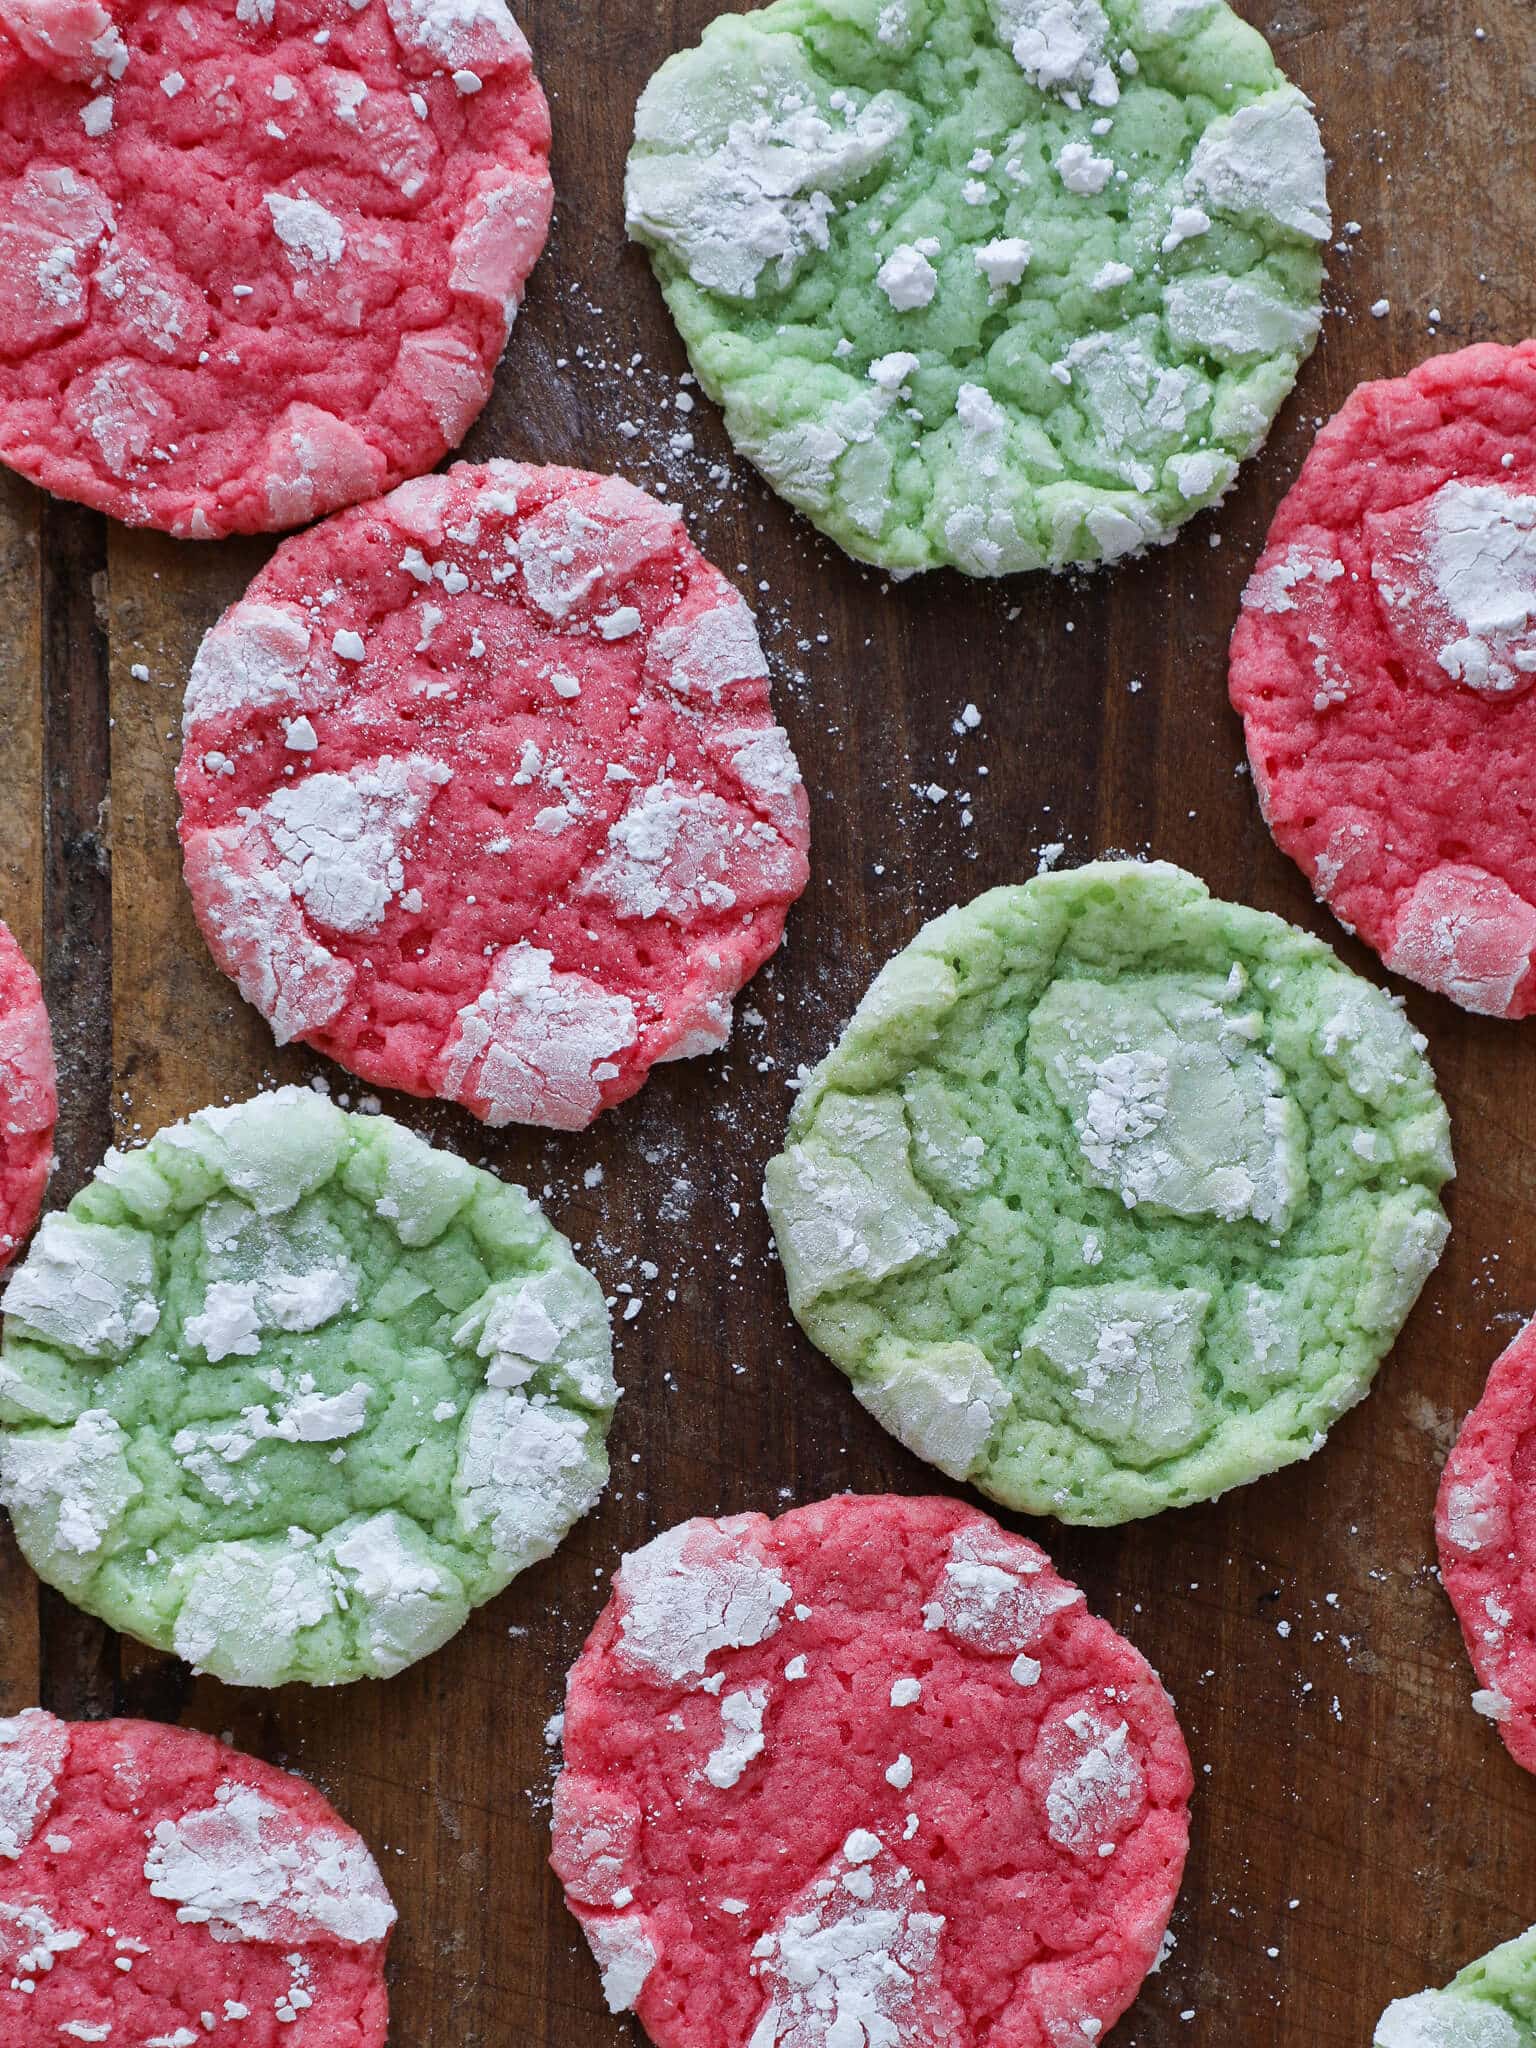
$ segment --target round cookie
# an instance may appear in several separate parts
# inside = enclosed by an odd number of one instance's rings
[[[192,1730],[133,1720],[69,1723],[35,1708],[0,1722],[0,2034],[9,2048],[67,2048],[99,2042],[109,2048],[193,2048],[193,2043],[284,2043],[286,2048],[384,2048],[387,2030],[384,1952],[397,1914],[364,1842],[308,1783]]]
[[[1493,1365],[1481,1400],[1466,1419],[1444,1470],[1437,1503],[1436,1529],[1442,1578],[1457,1615],[1480,1686],[1472,1704],[1495,1723],[1511,1755],[1528,1770],[1536,1771],[1536,1325],[1528,1325]]]
[[[1105,862],[992,891],[930,923],[877,977],[839,1041],[798,1092],[785,1150],[767,1166],[766,1198],[796,1318],[878,1420],[919,1456],[1014,1508],[1102,1525],[1207,1498],[1313,1453],[1338,1415],[1361,1398],[1440,1253],[1448,1228],[1436,1193],[1453,1170],[1447,1119],[1419,1038],[1390,999],[1345,969],[1327,947],[1276,917],[1213,899],[1198,879],[1163,863]]]
[[[1402,379],[1361,385],[1324,430],[1276,517],[1232,640],[1231,697],[1243,720],[1256,791],[1277,844],[1301,866],[1320,898],[1395,971],[1478,1013],[1519,1018],[1536,1010],[1536,858],[1530,790],[1536,755],[1536,341],[1510,348],[1486,344],[1430,360]]]
[[[497,461],[418,481],[288,542],[204,641],[188,683],[179,782],[186,875],[209,948],[284,1042],[299,1037],[374,1084],[458,1101],[493,1125],[515,1120],[574,1130],[636,1092],[654,1062],[718,1050],[729,1034],[733,995],[779,944],[787,910],[807,882],[807,805],[796,762],[771,713],[766,665],[746,603],[689,542],[677,513],[616,478]]]
[[[382,1118],[347,1114],[310,1090],[287,1088],[165,1128],[136,1152],[112,1152],[68,1209],[50,1215],[5,1289],[0,1376],[0,1493],[23,1551],[41,1577],[111,1625],[235,1684],[334,1683],[394,1673],[448,1641],[475,1607],[552,1549],[596,1500],[608,1476],[603,1443],[615,1400],[606,1309],[599,1286],[525,1194]]]
[[[1374,2034],[1374,2048],[1532,2048],[1536,2041],[1536,1930],[1535,1926],[1463,1969],[1445,1990],[1429,1990],[1393,2002],[1382,2015]]]
[[[0,459],[47,489],[123,519],[196,539],[293,527],[430,469],[478,416],[551,218],[548,111],[521,30],[500,0],[113,0],[0,0]]]
[[[5,925],[0,922],[0,1268],[9,1263],[37,1220],[52,1161],[53,1136],[57,1111],[56,1076],[49,1021],[37,975]]]
[[[756,1514],[681,1524],[625,1558],[610,1602],[569,1677],[551,1859],[599,1963],[610,2010],[634,2009],[657,2048],[813,2048],[813,2044],[896,2044],[916,2048],[1052,2048],[1096,2040],[1126,2008],[1158,1956],[1186,1856],[1191,1768],[1172,1705],[1146,1661],[1057,1576],[1042,1550],[951,1500],[840,1496],[769,1520]]]
[[[1264,39],[1218,0],[781,0],[757,13],[723,16],[656,74],[640,100],[627,182],[628,230],[645,246],[702,385],[723,406],[728,434],[778,491],[854,557],[902,573],[950,565],[977,577],[1112,561],[1161,542],[1230,488],[1240,462],[1260,446],[1319,332],[1322,249],[1330,231],[1322,145],[1306,99],[1283,78]]]

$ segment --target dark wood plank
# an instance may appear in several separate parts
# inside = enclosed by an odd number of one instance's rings
[[[542,1731],[619,1554],[685,1514],[802,1502],[841,1487],[933,1489],[936,1478],[879,1432],[791,1325],[757,1197],[761,1165],[782,1136],[788,1076],[826,1047],[879,963],[947,902],[1033,871],[1037,848],[1150,850],[1199,870],[1216,890],[1296,918],[1379,979],[1272,847],[1255,810],[1225,692],[1225,644],[1246,570],[1315,430],[1356,382],[1481,335],[1516,340],[1536,325],[1536,233],[1522,163],[1536,27],[1528,0],[1488,0],[1474,21],[1455,0],[1297,0],[1252,14],[1317,101],[1333,157],[1336,215],[1365,224],[1334,256],[1327,335],[1278,431],[1231,501],[1151,561],[1093,580],[978,586],[945,577],[891,589],[816,538],[733,457],[707,404],[691,414],[692,453],[670,448],[683,357],[639,253],[622,244],[619,193],[633,97],[662,56],[695,36],[718,0],[623,0],[597,17],[565,0],[528,0],[522,12],[554,101],[560,216],[488,410],[467,448],[618,470],[684,504],[694,533],[758,604],[783,710],[812,787],[817,872],[781,955],[752,990],[756,1024],[717,1062],[661,1072],[636,1101],[580,1139],[488,1132],[446,1109],[391,1103],[413,1126],[538,1189],[610,1286],[635,1284],[646,1306],[623,1330],[614,1484],[598,1513],[436,1658],[384,1686],[269,1695],[233,1692],[48,1613],[49,1698],[185,1718],[316,1777],[374,1842],[403,1911],[393,1970],[399,2048],[585,2048],[639,2037],[603,2012],[596,1978],[544,1866],[551,1759]],[[1471,1679],[1434,1573],[1430,1508],[1444,1445],[1514,1323],[1536,1305],[1536,1068],[1528,1031],[1480,1022],[1409,989],[1454,1112],[1462,1170],[1451,1250],[1376,1389],[1310,1464],[1207,1507],[1117,1532],[1034,1532],[1162,1670],[1180,1705],[1201,1780],[1175,1954],[1115,2037],[1129,2048],[1359,2048],[1381,2006],[1536,1917],[1531,1841],[1536,1792],[1468,1708]],[[116,1123],[122,1136],[275,1078],[308,1078],[325,1063],[273,1045],[204,956],[179,880],[171,786],[181,685],[198,637],[269,549],[180,545],[50,510],[48,661],[14,604],[0,646],[29,690],[48,667],[49,987],[67,1039],[72,1102],[60,1195],[76,1186]],[[0,879],[14,897],[42,842],[22,820],[43,773],[41,723],[0,719]],[[111,877],[98,862],[107,702],[89,583],[104,568],[111,629]],[[3,589],[27,591],[37,502],[15,486],[0,500]],[[0,1647],[0,1687],[19,1698],[36,1650]],[[0,1562],[0,1629],[25,1622],[14,1566]],[[983,713],[973,736],[952,731],[967,701]]]
[[[9,684],[0,703],[0,915],[35,966],[42,961],[43,715],[39,541],[40,502],[36,494],[7,473],[0,472],[0,669]],[[20,1559],[6,1522],[0,1524],[0,1715],[37,1701],[40,1678],[40,1641],[37,1587]]]

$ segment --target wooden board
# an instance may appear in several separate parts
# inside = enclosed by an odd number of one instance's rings
[[[0,1706],[179,1717],[314,1776],[375,1845],[402,1912],[392,1974],[397,2048],[605,2048],[639,2036],[603,2012],[596,1978],[544,1866],[551,1759],[542,1732],[620,1552],[688,1513],[776,1507],[846,1487],[932,1489],[935,1477],[886,1439],[790,1324],[757,1197],[761,1165],[782,1135],[789,1077],[824,1049],[879,963],[949,901],[1034,872],[1036,847],[1150,850],[1199,870],[1217,891],[1293,917],[1374,973],[1272,847],[1257,814],[1225,692],[1225,645],[1246,570],[1314,429],[1361,377],[1403,371],[1424,353],[1536,327],[1536,213],[1529,182],[1536,18],[1528,0],[1287,0],[1254,17],[1320,107],[1337,218],[1365,224],[1334,262],[1326,337],[1276,435],[1229,505],[1152,560],[1091,582],[926,580],[889,590],[815,538],[731,455],[707,404],[687,418],[696,451],[670,453],[682,356],[640,255],[622,243],[619,188],[633,98],[660,59],[698,34],[714,0],[526,0],[521,11],[554,101],[560,215],[490,407],[467,449],[619,469],[684,504],[697,537],[759,604],[784,716],[812,787],[816,877],[729,1056],[660,1073],[635,1102],[580,1139],[486,1133],[461,1114],[392,1103],[413,1125],[539,1190],[611,1288],[635,1286],[645,1306],[623,1330],[614,1484],[599,1512],[434,1659],[391,1682],[336,1693],[234,1693],[116,1639],[37,1588],[8,1547],[0,1557]],[[1493,1357],[1536,1298],[1536,1030],[1482,1022],[1407,989],[1453,1110],[1461,1166],[1450,1251],[1376,1389],[1312,1463],[1210,1506],[1116,1533],[1034,1532],[1161,1669],[1180,1704],[1200,1782],[1175,1954],[1114,2038],[1126,2048],[1361,2048],[1382,2005],[1536,1919],[1536,1790],[1467,1705],[1472,1681],[1433,1569],[1431,1506],[1441,1455]],[[108,1141],[322,1063],[286,1053],[207,962],[179,883],[171,786],[181,685],[199,636],[269,551],[263,544],[189,545],[127,532],[0,479],[0,909],[45,969],[69,1090],[56,1195],[73,1193]],[[952,731],[967,701],[983,713],[974,737]]]

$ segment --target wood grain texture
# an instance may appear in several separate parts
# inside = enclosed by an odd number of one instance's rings
[[[878,1430],[791,1325],[757,1197],[762,1164],[783,1135],[787,1078],[826,1047],[878,965],[948,902],[1034,872],[1036,848],[1149,850],[1198,870],[1217,892],[1293,917],[1380,979],[1267,840],[1225,696],[1225,647],[1245,573],[1316,428],[1361,377],[1403,372],[1425,353],[1536,328],[1536,217],[1528,179],[1536,16],[1527,0],[1300,0],[1249,12],[1320,107],[1337,218],[1364,223],[1334,258],[1325,340],[1273,439],[1228,504],[1154,559],[1093,580],[979,586],[946,576],[891,589],[815,537],[733,457],[707,404],[687,418],[694,450],[672,451],[682,355],[640,254],[622,244],[619,192],[633,98],[662,57],[695,38],[717,0],[527,0],[520,10],[553,100],[560,215],[489,408],[466,449],[616,469],[682,503],[696,537],[758,605],[782,709],[812,789],[816,873],[781,954],[747,998],[756,1015],[721,1060],[662,1070],[637,1099],[582,1138],[487,1133],[455,1111],[391,1102],[412,1126],[532,1186],[607,1282],[645,1300],[622,1334],[613,1485],[600,1510],[437,1657],[387,1684],[338,1692],[232,1692],[43,1605],[11,1552],[0,1558],[0,1702],[180,1717],[315,1777],[374,1844],[403,1914],[392,1967],[397,2048],[618,2048],[638,2031],[604,2015],[596,1977],[544,1865],[551,1759],[542,1732],[620,1553],[688,1513],[781,1507],[841,1488],[932,1490],[936,1478]],[[1472,1680],[1433,1568],[1431,1507],[1441,1456],[1494,1356],[1536,1302],[1536,1029],[1481,1022],[1405,988],[1452,1107],[1460,1162],[1450,1251],[1373,1393],[1312,1462],[1213,1505],[1116,1532],[1032,1531],[1159,1666],[1179,1703],[1200,1779],[1173,1958],[1114,2037],[1125,2048],[1361,2048],[1381,2007],[1536,1918],[1536,1790],[1468,1707]],[[198,637],[269,551],[265,544],[189,545],[119,529],[0,486],[0,650],[11,684],[0,712],[0,907],[35,955],[47,887],[46,964],[71,1087],[59,1196],[95,1164],[112,1113],[119,1137],[324,1063],[285,1053],[206,960],[179,881],[171,784],[181,686]],[[974,736],[952,730],[967,701],[983,713]]]

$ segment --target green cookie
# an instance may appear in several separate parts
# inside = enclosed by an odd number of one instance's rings
[[[950,564],[973,576],[1108,562],[1164,540],[1231,486],[1240,462],[1259,447],[1319,332],[1323,247],[1330,232],[1322,144],[1306,100],[1281,74],[1264,39],[1218,0],[779,0],[759,13],[723,16],[655,75],[639,102],[626,193],[629,233],[646,246],[703,388],[723,406],[730,437],[780,492],[853,556],[902,573]]]
[[[768,1164],[766,1196],[797,1319],[879,1420],[916,1453],[1009,1506],[1107,1525],[1207,1497],[1311,1454],[1337,1416],[1360,1399],[1438,1257],[1448,1229],[1436,1193],[1453,1171],[1447,1118],[1419,1039],[1393,1000],[1344,968],[1325,945],[1274,917],[1213,899],[1199,880],[1167,864],[1108,862],[990,892],[932,922],[879,974],[838,1043],[800,1091],[784,1152]]]
[[[1429,1990],[1392,2003],[1379,2021],[1374,2036],[1375,2048],[1532,2048],[1536,2041],[1536,1930],[1535,1926],[1465,1968],[1445,1990]]]
[[[287,1088],[165,1128],[142,1150],[109,1153],[91,1184],[45,1224],[7,1286],[0,1368],[0,1492],[23,1550],[40,1576],[110,1624],[236,1684],[334,1683],[393,1673],[439,1646],[523,1568],[548,1554],[599,1495],[608,1475],[604,1441],[616,1396],[602,1291],[523,1191],[423,1142],[387,1118],[349,1115],[309,1090]]]

